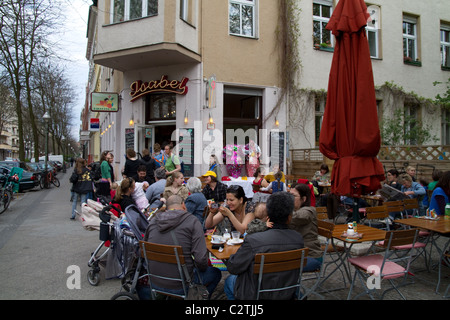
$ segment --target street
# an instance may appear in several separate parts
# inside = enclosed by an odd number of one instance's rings
[[[98,231],[86,231],[79,221],[70,220],[71,210],[69,177],[73,169],[70,168],[66,173],[57,173],[61,183],[60,189],[53,186],[49,190],[39,188],[16,195],[8,210],[0,216],[0,271],[2,279],[0,283],[0,300],[108,300],[120,290],[120,280],[105,280],[103,268],[100,274],[100,284],[95,287],[87,282],[87,273],[90,269],[87,265],[91,254],[100,243]],[[402,291],[409,300],[442,300],[442,294],[449,282],[448,271],[444,268],[440,294],[435,294],[437,278],[437,269],[430,272],[418,271],[413,284],[405,286]],[[348,288],[324,294],[326,300],[347,299]],[[218,300],[226,300],[223,291],[223,281],[227,275],[224,271],[222,279],[211,298]],[[336,287],[342,282],[337,273],[329,281],[330,287]],[[385,296],[385,300],[396,300],[401,298],[394,291]],[[417,265],[423,266],[423,260],[419,257]],[[446,237],[441,237],[440,242],[447,241]],[[317,300],[319,297],[311,296],[310,300]],[[368,299],[365,295],[361,299]]]
[[[91,254],[100,243],[98,232],[85,230],[79,221],[70,220],[71,210],[69,177],[73,169],[69,168],[67,173],[57,173],[62,185],[57,189],[54,185],[49,189],[39,189],[39,187],[21,194],[16,195],[7,211],[0,215],[0,272],[2,279],[0,283],[0,300],[91,300],[100,299],[107,300],[120,290],[120,280],[106,280],[102,278],[98,286],[94,287],[89,284],[86,276],[89,269],[87,265]],[[79,282],[74,279],[77,275],[69,266],[79,266]],[[69,287],[79,283],[79,288],[69,289],[67,285],[70,276]]]

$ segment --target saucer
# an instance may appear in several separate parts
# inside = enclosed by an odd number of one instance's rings
[[[241,239],[236,240],[238,241],[231,239],[227,241],[227,245],[234,245],[243,243],[243,241],[245,240]]]

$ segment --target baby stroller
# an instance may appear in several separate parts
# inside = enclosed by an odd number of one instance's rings
[[[125,259],[128,263],[129,268],[124,273],[121,283],[121,290],[110,299],[115,300],[127,299],[136,300],[137,296],[135,295],[137,282],[141,276],[145,276],[145,272],[141,275],[143,264],[143,259],[140,258],[139,241],[144,239],[145,232],[149,224],[149,222],[161,208],[163,206],[163,202],[159,207],[150,212],[148,217],[144,214],[135,206],[131,205],[126,208],[125,213],[127,220],[129,219],[129,226],[135,236],[133,256],[129,256],[128,259]]]
[[[106,269],[106,276],[108,279],[113,278],[118,278],[122,279],[122,284],[127,290],[127,277],[130,271],[133,267],[135,263],[139,248],[139,241],[143,239],[144,235],[149,223],[147,217],[134,205],[130,205],[125,210],[125,216],[114,223],[114,241],[108,254]]]
[[[112,219],[117,220],[120,214],[120,209],[112,206],[105,206],[88,198],[88,202],[81,205],[81,213],[75,211],[86,230],[93,231],[100,231],[99,238],[101,242],[97,247],[93,253],[91,253],[91,257],[88,262],[88,266],[91,268],[88,272],[87,277],[89,283],[94,286],[98,286],[100,279],[99,274],[101,265],[105,266],[105,258],[110,249],[112,239],[111,235],[114,225],[108,221]]]

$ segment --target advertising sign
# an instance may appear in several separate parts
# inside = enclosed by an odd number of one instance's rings
[[[119,97],[118,93],[98,92],[94,92],[92,93],[91,94],[91,111],[96,112],[117,112],[119,108]]]

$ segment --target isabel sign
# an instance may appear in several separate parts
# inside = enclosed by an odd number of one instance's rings
[[[159,92],[166,92],[178,94],[183,95],[187,94],[188,90],[187,83],[189,79],[184,77],[181,81],[175,80],[168,80],[168,76],[163,75],[160,80],[155,80],[148,82],[143,82],[140,80],[135,81],[130,85],[131,90],[130,94],[132,98],[130,101],[132,102],[141,97],[146,95],[150,93]]]

